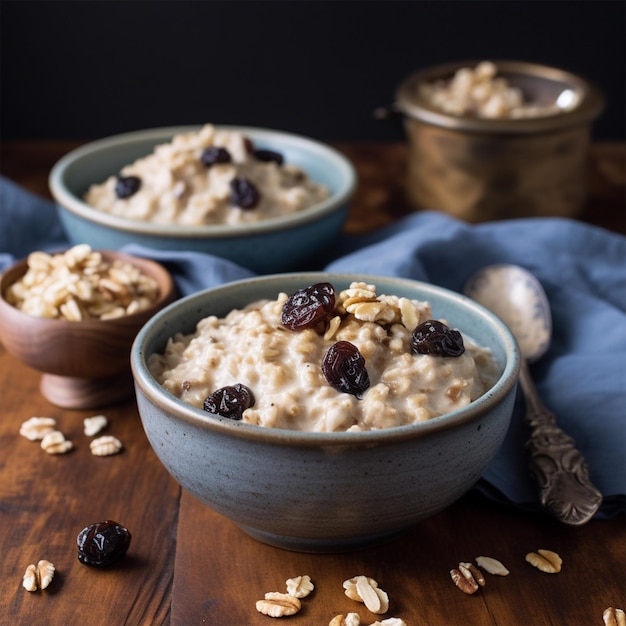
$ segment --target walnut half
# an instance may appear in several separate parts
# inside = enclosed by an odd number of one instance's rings
[[[31,441],[40,441],[49,433],[54,431],[56,426],[56,419],[49,417],[32,417],[21,424],[19,434]]]
[[[509,570],[499,561],[491,557],[480,556],[475,559],[478,566],[482,568],[489,573],[493,575],[505,576],[509,574]]]
[[[47,433],[43,438],[41,442],[41,448],[49,454],[54,455],[64,454],[70,451],[74,447],[71,441],[66,439],[64,435],[61,431],[55,430],[54,431]]]
[[[32,592],[38,589],[46,589],[52,581],[55,571],[55,566],[50,562],[46,560],[40,560],[37,565],[31,564],[27,567],[23,579],[23,585],[26,590]]]
[[[301,603],[299,599],[287,593],[271,592],[265,594],[264,599],[256,602],[256,609],[261,613],[270,617],[280,617],[294,615],[301,609]]]
[[[473,594],[477,592],[479,588],[485,586],[486,582],[482,572],[476,566],[469,562],[460,562],[457,568],[450,570],[450,576],[457,587],[466,594]]]
[[[105,415],[95,415],[84,419],[84,434],[89,437],[93,437],[104,429],[108,425],[108,421]]]
[[[286,582],[286,586],[288,594],[300,599],[306,597],[314,590],[314,586],[309,575],[303,575],[288,579]]]
[[[460,572],[468,579],[473,578],[479,586],[485,586],[486,582],[484,577],[481,571],[475,566],[471,563],[467,562],[459,562],[459,568]]]
[[[626,613],[621,608],[608,607],[603,613],[603,621],[606,626],[626,626]]]
[[[407,626],[406,622],[402,618],[390,617],[392,618],[387,618],[379,621],[374,622],[368,626]]]
[[[343,586],[346,596],[356,601],[363,602],[368,609],[373,613],[378,614],[386,613],[389,609],[389,601],[388,594],[378,587],[378,583],[374,579],[360,575],[344,581]]]
[[[105,435],[91,441],[90,446],[91,453],[96,456],[110,456],[119,453],[123,447],[121,442],[116,437],[109,435]]]
[[[531,552],[526,555],[526,561],[541,571],[551,574],[557,573],[561,571],[562,561],[561,557],[556,553],[552,551],[543,549],[539,549],[537,553]]]
[[[330,621],[328,626],[360,626],[361,622],[358,613],[351,612],[346,614],[338,614]]]

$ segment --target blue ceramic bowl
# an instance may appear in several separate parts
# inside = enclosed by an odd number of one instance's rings
[[[50,190],[57,203],[60,218],[71,243],[90,243],[94,248],[118,249],[127,244],[136,243],[158,249],[206,252],[233,261],[258,273],[267,273],[301,269],[318,254],[328,249],[342,229],[356,184],[356,173],[351,163],[337,151],[319,142],[300,136],[273,130],[245,127],[217,126],[221,130],[238,130],[248,136],[257,147],[281,152],[286,161],[302,168],[312,180],[330,187],[331,196],[321,203],[295,214],[273,218],[246,225],[208,225],[200,226],[166,225],[122,218],[90,207],[81,199],[89,186],[103,181],[137,159],[150,153],[157,144],[169,142],[174,135],[182,132],[197,131],[200,127],[174,127],[145,130],[123,134],[89,143],[69,153],[57,162],[51,171],[49,179]]]
[[[260,541],[287,549],[316,552],[342,551],[390,538],[450,505],[473,486],[499,448],[510,423],[520,363],[518,345],[506,326],[494,315],[470,299],[447,290],[411,280],[346,274],[294,273],[238,281],[183,298],[155,315],[138,334],[130,354],[140,416],[148,439],[161,462],[184,489]],[[339,290],[347,287],[354,279],[376,285],[378,292],[430,301],[435,317],[444,318],[479,343],[491,349],[502,373],[494,387],[468,406],[426,422],[378,431],[319,433],[266,428],[217,417],[189,405],[170,394],[152,376],[146,364],[151,354],[162,352],[169,337],[178,332],[193,333],[197,322],[211,313],[220,316],[261,298],[274,299],[281,290],[290,293],[315,282],[330,281]]]

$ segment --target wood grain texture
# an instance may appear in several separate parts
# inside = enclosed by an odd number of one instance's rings
[[[169,603],[173,576],[174,552],[180,489],[164,470],[145,439],[134,401],[108,408],[104,412],[110,421],[106,434],[113,434],[122,441],[125,450],[117,456],[98,458],[89,453],[89,438],[83,434],[83,419],[95,412],[63,410],[48,403],[38,392],[39,373],[20,363],[0,347],[0,529],[0,574],[3,590],[0,594],[0,622],[10,624],[87,624],[91,626],[119,624],[169,624]],[[128,527],[133,536],[128,556],[120,565],[108,570],[98,570],[81,565],[77,559],[76,536],[84,526],[111,518]],[[74,444],[74,450],[64,456],[50,456],[41,449],[39,443],[29,441],[18,434],[21,423],[32,416],[48,416],[56,418],[58,427]],[[44,592],[28,593],[22,587],[22,576],[27,566],[45,557],[58,568],[52,583]]]
[[[358,611],[367,625],[377,618],[343,595],[342,581],[358,574],[370,575],[390,594],[392,615],[404,618],[409,625],[479,625],[522,626],[602,624],[602,611],[609,606],[626,607],[624,580],[626,537],[624,515],[609,521],[593,521],[580,528],[567,527],[543,515],[530,515],[486,501],[474,493],[388,544],[347,554],[313,555],[285,551],[262,545],[182,491],[159,463],[144,434],[134,400],[93,411],[60,409],[47,402],[39,391],[40,374],[15,359],[0,347],[0,623],[61,625],[177,625],[251,626],[274,623],[255,611],[255,602],[269,591],[283,591],[286,578],[308,573],[317,586],[312,595],[303,600],[304,609],[285,623],[324,626],[338,612]],[[403,197],[405,145],[354,144],[338,146],[355,162],[361,181],[347,226],[349,233],[367,232],[390,223],[409,212]],[[624,233],[624,144],[608,144],[593,147],[590,169],[590,198],[582,220]],[[47,196],[47,175],[51,165],[77,142],[5,142],[2,146],[2,172],[34,192]],[[86,525],[109,518],[126,525],[134,536],[127,557],[109,570],[94,570],[77,562],[76,535]],[[448,570],[481,555],[499,558],[512,572],[507,577],[486,576],[487,586],[472,596],[466,596],[452,584]],[[32,416],[52,416],[76,448],[66,456],[52,457],[18,434],[21,423]],[[111,422],[106,432],[121,439],[125,451],[113,457],[98,458],[91,456],[81,420],[98,412],[105,413]],[[58,570],[47,591],[30,593],[21,588],[26,566],[46,557]],[[543,574],[524,561],[525,553],[541,548],[554,550],[563,557],[563,570],[557,575]]]
[[[172,605],[172,624],[217,624],[221,626],[264,625],[269,619],[255,611],[255,602],[270,591],[285,591],[285,579],[307,573],[317,587],[310,596],[302,600],[303,610],[288,620],[290,624],[327,624],[335,614],[357,611],[366,625],[377,619],[365,607],[344,596],[342,581],[361,574],[374,578],[390,596],[390,609],[387,615],[401,617],[409,624],[449,625],[454,624],[476,625],[495,624],[513,626],[602,623],[602,612],[608,605],[624,605],[623,577],[608,574],[622,570],[625,547],[623,519],[592,523],[574,530],[540,516],[523,514],[494,505],[472,493],[449,509],[417,525],[413,530],[389,543],[351,553],[331,555],[302,554],[274,549],[256,542],[223,517],[211,511],[186,493],[182,495]],[[470,597],[455,587],[448,572],[462,561],[473,561],[479,555],[498,557],[511,572],[506,578],[486,574],[486,586]],[[525,561],[525,553],[547,547],[563,557],[563,570],[554,576],[540,572]]]

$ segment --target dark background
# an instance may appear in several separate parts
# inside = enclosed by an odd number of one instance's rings
[[[1,134],[3,138],[93,138],[146,127],[209,123],[265,126],[300,133],[326,140],[386,140],[399,138],[400,130],[373,117],[374,108],[393,103],[395,88],[405,76],[428,65],[456,60],[513,58],[553,65],[584,75],[598,84],[607,95],[608,107],[593,129],[596,139],[624,139],[626,55],[625,41],[626,5],[622,0],[558,1],[296,1],[26,1],[2,0],[1,5]]]

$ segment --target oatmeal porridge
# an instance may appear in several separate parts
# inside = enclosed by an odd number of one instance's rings
[[[170,338],[163,354],[151,355],[149,362],[150,371],[164,388],[187,403],[219,415],[266,427],[320,432],[373,430],[422,422],[462,407],[485,393],[497,380],[498,368],[489,350],[479,346],[439,320],[433,320],[430,305],[426,302],[377,293],[374,285],[355,282],[338,294],[330,283],[317,283],[291,294],[280,293],[275,300],[265,300],[232,311],[223,318],[209,316],[199,322],[194,333],[188,335],[178,334]]]
[[[92,185],[84,197],[85,202],[96,209],[125,218],[165,224],[177,224],[189,226],[212,224],[245,224],[301,211],[318,203],[329,197],[330,189],[311,180],[305,171],[293,164],[286,163],[281,153],[255,147],[251,140],[239,132],[219,129],[207,123],[197,132],[182,133],[173,137],[171,142],[156,146],[152,153],[124,167],[118,175],[109,177],[104,183]]]

